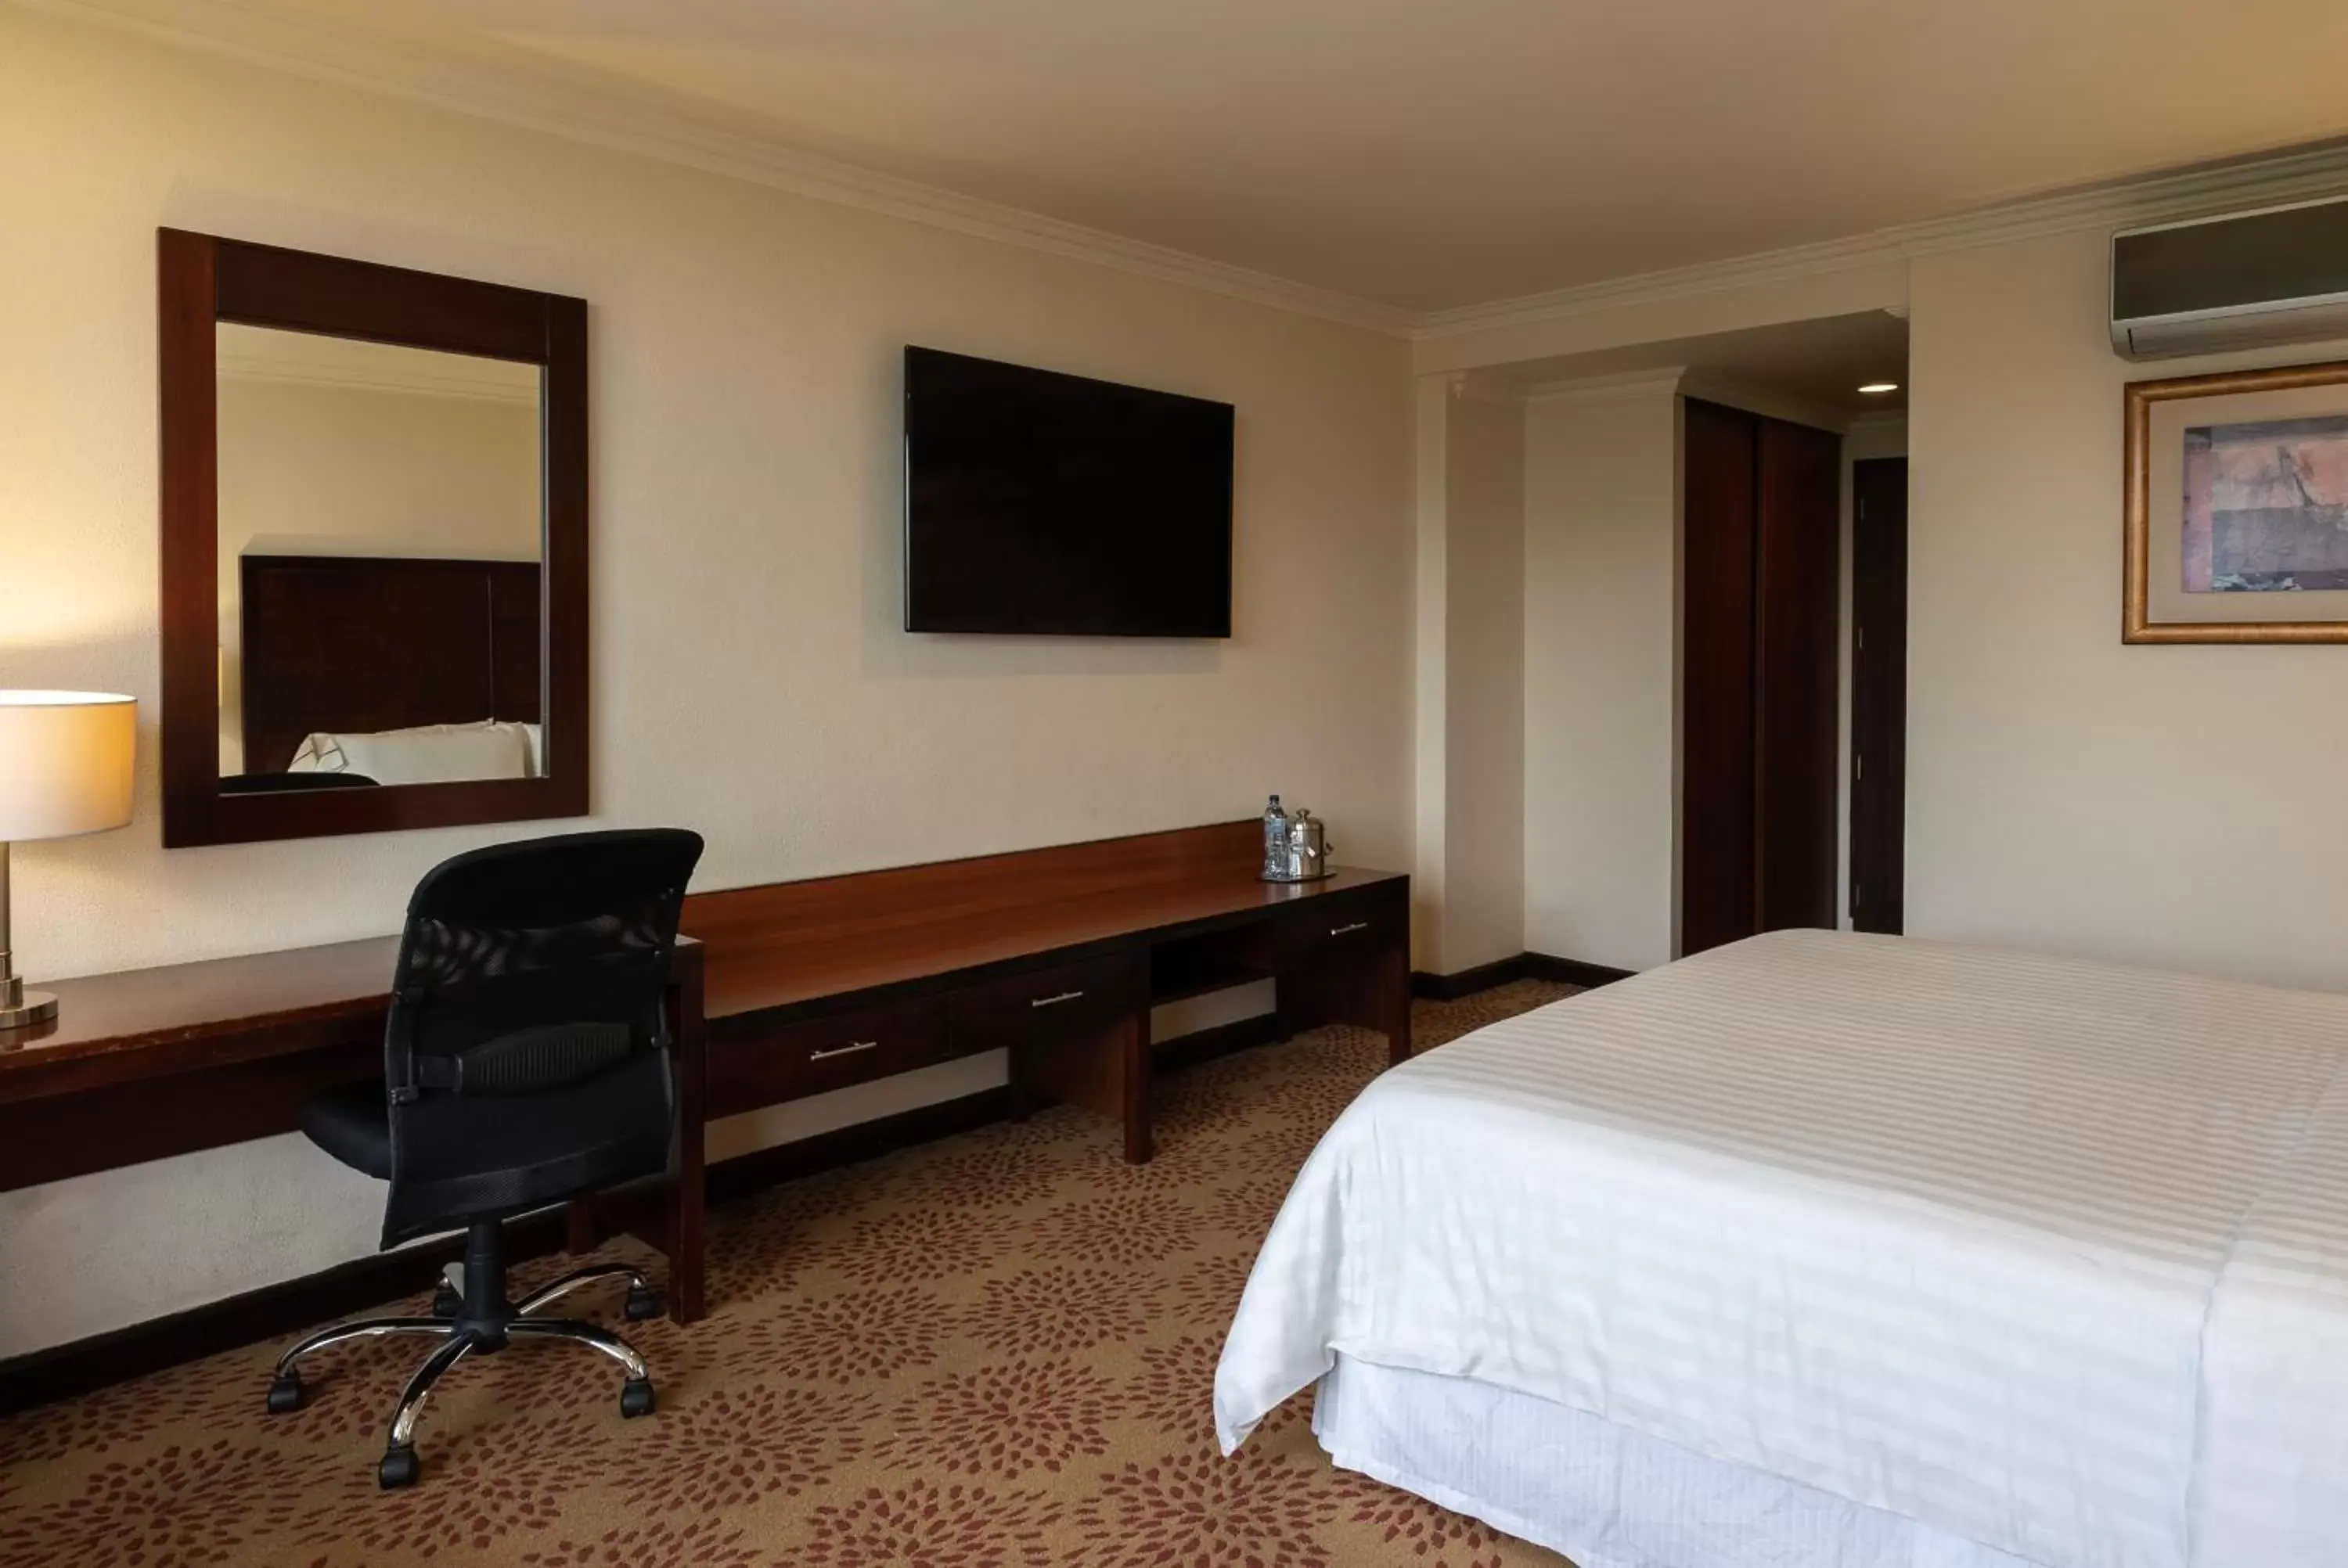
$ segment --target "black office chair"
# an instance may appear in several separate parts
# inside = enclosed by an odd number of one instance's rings
[[[420,1473],[413,1430],[436,1380],[469,1353],[494,1354],[516,1337],[566,1339],[596,1348],[623,1367],[623,1416],[649,1414],[655,1400],[645,1362],[623,1339],[592,1323],[532,1316],[557,1299],[595,1281],[625,1278],[629,1319],[654,1317],[662,1306],[640,1271],[621,1265],[579,1270],[510,1304],[499,1228],[504,1218],[581,1194],[664,1173],[669,1164],[674,1091],[664,997],[684,894],[703,846],[699,835],[677,829],[573,834],[489,847],[449,858],[425,876],[412,897],[400,945],[385,1049],[385,1079],[322,1092],[303,1108],[304,1132],[339,1162],[389,1182],[382,1247],[463,1225],[467,1233],[460,1292],[443,1285],[429,1317],[385,1317],[345,1324],[311,1336],[280,1357],[267,1402],[273,1413],[299,1408],[304,1391],[297,1363],[316,1350],[353,1338],[421,1333],[444,1339],[409,1380],[396,1408],[377,1479],[386,1489],[415,1483]]]

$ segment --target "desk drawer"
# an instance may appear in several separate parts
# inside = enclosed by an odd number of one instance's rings
[[[1281,915],[1281,947],[1284,960],[1307,962],[1372,952],[1385,945],[1407,938],[1407,907],[1403,898],[1388,889],[1374,888],[1363,892],[1308,897]]]
[[[1022,972],[1007,979],[954,993],[951,1026],[959,1050],[985,1049],[1038,1038],[1057,1038],[1097,1028],[1135,1012],[1139,1005],[1138,965],[1132,956],[1117,956]]]
[[[947,1008],[942,998],[895,1005],[850,1010],[763,1028],[754,1025],[712,1038],[707,1051],[707,1114],[713,1118],[881,1078],[944,1061],[956,1054],[947,1025]]]

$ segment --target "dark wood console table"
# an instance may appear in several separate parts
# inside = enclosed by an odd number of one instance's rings
[[[705,943],[709,1041],[705,1114],[728,1115],[994,1049],[1007,1050],[1014,1106],[1043,1100],[1079,1103],[1120,1121],[1128,1161],[1150,1157],[1151,1006],[1264,979],[1276,982],[1281,1034],[1331,1022],[1358,1023],[1387,1034],[1393,1061],[1408,1055],[1408,877],[1351,868],[1318,883],[1271,886],[1260,881],[1261,824],[1251,821],[690,897],[683,927]]]

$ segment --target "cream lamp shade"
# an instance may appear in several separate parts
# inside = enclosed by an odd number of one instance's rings
[[[55,995],[26,991],[13,966],[7,847],[11,842],[69,836],[127,825],[131,821],[137,707],[132,698],[116,694],[48,691],[0,691],[0,1030],[24,1029],[55,1020],[59,1008]]]
[[[62,837],[123,826],[131,820],[137,705],[131,697],[104,693],[46,691],[0,691],[0,843]]]

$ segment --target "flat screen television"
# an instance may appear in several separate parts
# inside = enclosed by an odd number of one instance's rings
[[[1223,404],[909,345],[904,357],[905,622],[908,631],[1202,638],[1231,636],[1234,408]]]

